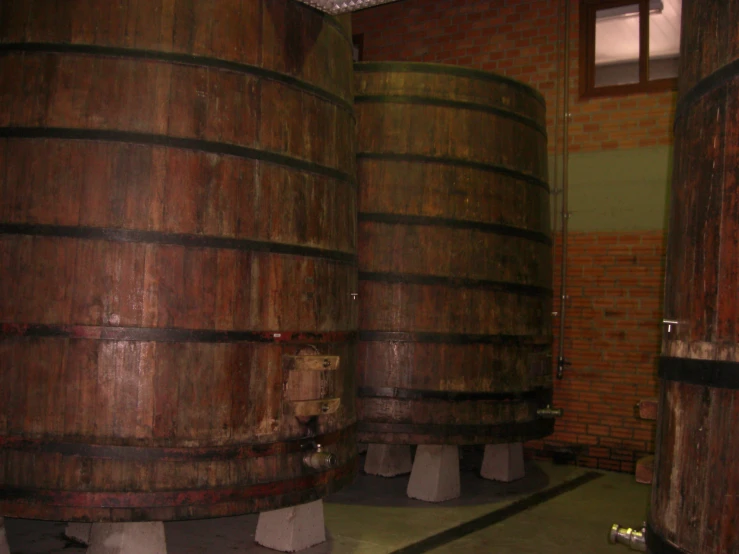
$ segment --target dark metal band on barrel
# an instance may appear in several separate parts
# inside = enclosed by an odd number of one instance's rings
[[[359,387],[356,394],[360,398],[390,398],[404,400],[440,400],[452,402],[477,401],[509,401],[514,402],[537,401],[547,396],[551,397],[552,389],[535,389],[526,391],[510,392],[451,391],[419,389],[409,389],[389,387]]]
[[[497,235],[521,238],[548,245],[552,244],[551,237],[546,233],[502,224],[446,218],[384,213],[358,213],[358,222],[367,222],[400,225],[434,226],[457,229],[474,230]]]
[[[247,499],[281,495],[304,489],[308,489],[331,482],[343,482],[352,479],[356,468],[356,457],[348,463],[337,468],[320,473],[316,472],[293,479],[262,483],[244,487],[235,487],[179,490],[156,492],[73,492],[56,490],[30,489],[0,486],[0,501],[21,501],[25,503],[40,503],[46,506],[69,507],[88,507],[118,509],[160,507],[190,505],[211,505],[228,502],[237,502]]]
[[[542,351],[549,349],[549,344],[544,344],[541,337],[534,337],[526,335],[482,334],[444,333],[423,332],[377,331],[367,330],[359,332],[359,340],[373,342],[407,342],[453,344],[463,345],[468,344],[520,345],[524,345],[533,348],[540,347]]]
[[[698,82],[686,93],[679,99],[676,109],[673,130],[677,125],[681,118],[687,113],[688,109],[697,105],[699,99],[733,80],[739,77],[739,59],[736,59],[712,73]]]
[[[251,75],[279,82],[320,98],[338,107],[354,117],[354,112],[352,104],[341,97],[309,83],[288,75],[260,67],[227,60],[187,54],[118,47],[111,47],[83,44],[35,43],[8,43],[0,45],[0,55],[19,52],[90,55],[94,56],[139,59],[224,70],[237,73]],[[345,32],[341,35],[346,38]]]
[[[739,390],[739,362],[672,357],[662,356],[659,361],[659,378],[671,381],[716,388]]]
[[[183,149],[255,160],[313,173],[338,180],[354,186],[356,180],[349,174],[334,168],[276,153],[237,145],[204,140],[134,132],[107,130],[43,127],[0,127],[0,138],[82,140],[116,142]]]
[[[116,242],[173,245],[194,248],[209,248],[258,252],[299,256],[323,259],[344,264],[353,265],[357,264],[357,256],[350,253],[274,242],[202,235],[164,233],[156,231],[149,231],[91,227],[76,227],[70,226],[0,223],[0,235],[21,235],[72,238]]]
[[[330,343],[348,342],[356,339],[356,332],[314,332],[292,331],[230,331],[187,329],[95,326],[81,325],[63,325],[4,323],[0,325],[0,337],[53,337],[79,339],[150,342],[167,342],[228,343],[243,342],[266,343],[293,343],[297,342]]]
[[[37,439],[30,439],[18,436],[0,436],[0,450],[8,450],[38,453],[52,453],[64,456],[77,456],[87,458],[142,462],[163,461],[183,461],[192,462],[209,461],[213,462],[283,455],[303,452],[315,448],[316,444],[326,446],[345,441],[352,437],[355,431],[355,424],[346,428],[330,433],[314,437],[259,444],[254,443],[222,446],[198,447],[146,447],[63,442],[55,442]]]
[[[436,285],[459,288],[473,288],[491,290],[530,296],[541,296],[548,297],[552,295],[552,290],[545,287],[501,281],[462,278],[454,277],[383,272],[373,272],[359,271],[359,280],[392,284],[427,285],[432,286]]]
[[[424,434],[436,436],[495,436],[503,438],[508,437],[512,439],[544,433],[552,433],[554,425],[554,420],[537,419],[532,421],[499,423],[488,425],[420,424],[392,423],[385,423],[362,421],[358,422],[358,433],[418,434]]]
[[[467,102],[434,98],[422,96],[406,95],[362,95],[355,97],[355,103],[386,103],[405,104],[453,108],[457,110],[465,110],[478,111],[488,113],[512,120],[527,126],[540,133],[545,137],[547,136],[546,128],[541,124],[535,120],[511,111],[485,104]]]
[[[359,162],[364,159],[371,160],[382,160],[400,162],[416,162],[426,164],[439,164],[458,167],[461,167],[491,172],[511,177],[541,188],[549,193],[549,186],[545,181],[533,175],[525,173],[507,166],[473,161],[464,159],[440,157],[412,154],[383,153],[367,152],[357,152],[357,158]]]
[[[687,554],[687,552],[673,545],[667,541],[647,523],[646,528],[646,535],[645,540],[649,554]]]
[[[438,64],[413,62],[400,63],[396,62],[361,62],[354,65],[355,72],[360,73],[366,72],[401,73],[438,74],[470,78],[507,85],[529,95],[537,100],[543,106],[547,105],[543,95],[535,89],[523,83],[498,74],[470,68]]]

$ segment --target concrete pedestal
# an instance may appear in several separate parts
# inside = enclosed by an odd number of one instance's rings
[[[67,524],[64,533],[65,537],[73,541],[83,545],[90,545],[90,536],[92,524],[90,523],[82,523],[72,522]]]
[[[368,448],[364,469],[367,474],[389,477],[410,473],[412,469],[411,452],[410,445],[370,444]]]
[[[96,523],[91,525],[90,542],[87,554],[167,554],[164,526],[162,522],[127,522],[125,523]]]
[[[430,502],[440,502],[460,497],[459,455],[457,446],[439,445],[418,445],[406,494],[410,497]]]
[[[255,541],[262,546],[285,552],[293,552],[305,549],[325,541],[326,537],[324,521],[323,500],[267,512],[260,513],[256,530]]]
[[[0,517],[0,554],[10,554],[9,546],[8,546],[6,533],[4,525],[4,518]]]
[[[481,469],[480,473],[483,478],[493,480],[508,482],[523,478],[525,475],[523,448],[523,443],[512,443],[508,444],[502,444],[486,445]]]

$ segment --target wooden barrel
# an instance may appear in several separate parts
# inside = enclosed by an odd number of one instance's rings
[[[272,509],[317,499],[352,479],[355,466],[355,407],[356,310],[352,298],[357,286],[351,42],[348,24],[289,0],[120,0],[3,0],[0,4],[0,401],[0,516],[97,521],[162,520],[216,516]],[[319,443],[322,449],[315,470],[303,462]]]
[[[659,368],[660,384],[654,481],[647,532],[647,546],[651,553],[687,553],[736,554],[739,548],[739,172],[739,0],[683,0],[680,91],[675,118],[675,148],[667,254],[663,345]]]
[[[450,444],[510,442],[545,436],[552,432],[552,421],[537,419],[536,410],[551,400],[551,247],[544,100],[536,91],[522,84],[490,73],[445,65],[409,63],[355,63],[359,198],[360,336],[358,367],[358,415],[360,440],[373,443]]]

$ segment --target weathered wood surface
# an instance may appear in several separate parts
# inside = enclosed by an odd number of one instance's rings
[[[650,512],[648,543],[653,552],[659,552],[659,540],[674,547],[676,552],[731,554],[739,552],[739,372],[739,178],[739,25],[739,0],[684,0],[683,9],[682,51],[680,88],[675,127],[675,149],[666,271],[665,318],[680,322],[665,334],[662,353],[659,412],[657,426],[656,467]]]
[[[0,4],[0,496],[0,515],[63,520],[160,520],[224,515],[272,509],[317,499],[353,477],[356,453],[354,423],[356,312],[356,200],[349,18],[335,20],[295,2],[279,0],[156,0],[149,2],[86,0],[3,0]],[[325,472],[304,469],[301,460],[313,437],[338,457],[339,468]],[[331,360],[329,369],[306,371],[305,351]]]
[[[360,324],[358,415],[362,440],[370,443],[451,444],[507,442],[548,435],[553,422],[537,420],[535,410],[551,399],[550,348],[551,281],[552,277],[544,102],[533,89],[493,74],[434,64],[355,63],[359,190]]]

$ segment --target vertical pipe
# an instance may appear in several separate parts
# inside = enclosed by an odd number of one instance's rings
[[[560,62],[562,49],[563,5],[563,0],[559,0],[558,4],[557,17],[556,49],[555,56],[555,76],[556,86],[554,112],[554,154],[551,191],[552,195],[555,200],[551,208],[552,222],[552,234],[556,233],[557,227],[558,204],[557,197],[561,192],[559,188],[559,151],[560,129],[560,111],[561,89],[562,74],[560,72]],[[552,246],[556,254],[556,243]]]
[[[569,365],[564,355],[564,342],[566,307],[566,292],[568,229],[568,156],[569,120],[570,62],[570,0],[564,0],[565,6],[565,21],[564,26],[565,30],[564,53],[564,77],[562,130],[563,138],[563,149],[561,189],[562,198],[561,205],[562,240],[560,271],[560,297],[557,378],[562,380],[565,365]]]

